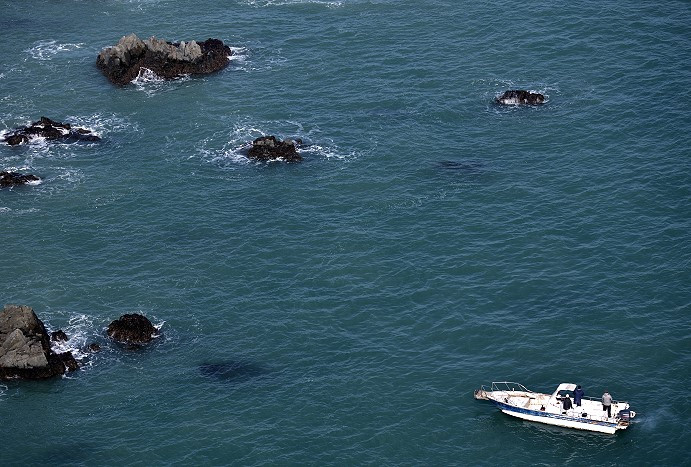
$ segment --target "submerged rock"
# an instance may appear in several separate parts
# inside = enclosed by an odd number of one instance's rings
[[[42,321],[37,317],[32,308],[27,306],[5,305],[0,314],[0,379],[43,379],[61,375],[68,371],[78,370],[78,364],[70,352],[57,354],[50,348],[50,338]]]
[[[194,41],[174,43],[152,37],[143,41],[133,33],[122,37],[115,46],[104,48],[97,57],[97,65],[109,80],[115,84],[124,85],[130,82],[138,76],[143,69],[147,69],[164,79],[171,79],[189,74],[204,74],[217,71],[227,66],[230,61],[231,49],[220,40],[211,38],[201,42]]]
[[[12,172],[2,171],[0,174],[0,187],[8,187],[27,184],[34,182],[39,182],[40,178],[34,175],[30,174],[23,174],[16,172]]]
[[[125,314],[118,319],[111,322],[107,329],[107,333],[111,338],[120,343],[137,345],[149,343],[155,337],[156,329],[150,321],[142,315],[138,314]]]
[[[233,383],[241,383],[253,378],[261,377],[267,372],[264,368],[252,362],[244,361],[237,361],[231,360],[229,361],[210,363],[204,363],[199,366],[199,370],[202,375],[208,377],[221,381]]]
[[[3,137],[3,141],[10,145],[18,145],[23,143],[27,143],[33,138],[38,137],[42,137],[48,140],[56,140],[68,142],[73,141],[100,141],[100,137],[92,133],[92,131],[84,128],[72,127],[71,124],[54,121],[46,117],[41,117],[40,120],[29,125],[12,131]]]
[[[303,159],[298,152],[296,145],[301,143],[299,140],[295,141],[288,139],[282,141],[273,136],[264,136],[254,140],[252,146],[249,150],[248,154],[248,158],[264,161],[275,160],[283,160],[287,162],[298,162]]]
[[[538,105],[544,103],[545,99],[544,95],[524,90],[507,90],[500,96],[495,99],[495,103],[506,105]]]

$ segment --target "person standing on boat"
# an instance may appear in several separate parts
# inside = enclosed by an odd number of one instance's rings
[[[603,411],[607,411],[607,417],[611,419],[611,412],[612,396],[605,390],[604,395],[603,393],[602,399]]]
[[[568,394],[566,394],[563,398],[563,407],[564,411],[566,411],[570,409],[572,409],[573,406]]]
[[[582,398],[584,395],[584,391],[579,384],[577,386],[573,393],[575,406],[576,406],[580,407]]]

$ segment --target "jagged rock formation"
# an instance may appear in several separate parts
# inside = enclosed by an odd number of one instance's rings
[[[156,329],[147,318],[139,314],[125,314],[118,319],[111,322],[107,329],[107,334],[114,340],[125,344],[138,345],[148,343],[155,337]]]
[[[536,93],[531,93],[530,91],[522,90],[507,90],[500,96],[495,99],[495,103],[506,105],[536,105],[543,104],[545,100],[544,94]]]
[[[51,140],[56,140],[68,142],[73,141],[100,141],[100,137],[96,136],[92,131],[84,128],[74,127],[67,123],[63,123],[52,120],[46,117],[41,117],[39,121],[35,122],[28,126],[14,130],[3,137],[3,141],[10,145],[18,145],[24,143],[28,143],[32,138],[41,137]]]
[[[43,379],[61,375],[68,371],[74,371],[79,367],[71,352],[57,354],[51,350],[50,339],[44,325],[29,306],[5,305],[0,314],[0,379]]]
[[[124,85],[130,82],[138,76],[143,69],[147,69],[164,79],[170,79],[189,74],[204,74],[217,71],[228,65],[232,52],[229,47],[220,40],[211,38],[201,42],[191,41],[187,42],[173,43],[152,37],[143,41],[133,33],[122,37],[115,46],[105,48],[98,54],[97,65],[109,80],[115,84]]]
[[[51,333],[51,341],[56,342],[65,342],[69,340],[67,335],[66,334],[63,330],[58,330]]]
[[[263,161],[276,160],[282,160],[288,162],[300,162],[302,159],[295,146],[301,142],[287,139],[282,141],[273,136],[264,136],[254,140],[252,147],[248,150],[247,158]]]
[[[22,185],[27,184],[32,182],[36,182],[40,181],[40,178],[34,175],[30,174],[23,174],[16,172],[0,171],[0,188],[5,187],[10,187],[18,185]]]

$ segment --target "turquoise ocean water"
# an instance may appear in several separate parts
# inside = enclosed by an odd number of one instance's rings
[[[104,139],[98,144],[0,145],[0,169],[39,174],[41,185],[0,190],[0,302],[31,305],[50,330],[65,329],[75,352],[94,340],[104,347],[77,373],[49,382],[0,383],[0,465],[678,465],[690,463],[691,295],[691,3],[684,1],[471,2],[443,0],[252,0],[183,2],[171,0],[1,2],[0,7],[0,131],[47,117],[95,129]],[[607,389],[639,413],[630,429],[614,436],[568,431],[515,420],[472,398],[473,389],[494,380],[515,380],[536,391],[551,392],[561,381],[579,382],[592,397]],[[235,50],[230,66],[217,74],[168,82],[148,80],[117,89],[95,67],[97,53],[130,32],[173,40],[220,38]],[[103,329],[120,314],[141,312],[161,328],[161,336],[143,352],[126,351],[107,342]],[[302,164],[255,164],[242,157],[242,147],[263,133],[308,141]],[[492,98],[514,87],[547,94],[547,104],[536,108],[497,108]]]

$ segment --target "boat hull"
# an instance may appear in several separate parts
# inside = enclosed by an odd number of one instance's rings
[[[498,408],[504,413],[524,420],[551,425],[563,427],[610,434],[614,434],[616,430],[625,428],[615,423],[591,420],[544,412],[518,408],[499,402],[493,401]]]

